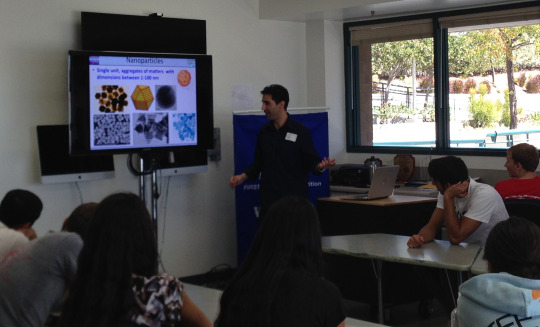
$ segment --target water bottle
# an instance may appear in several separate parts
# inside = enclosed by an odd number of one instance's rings
[[[377,162],[374,156],[371,156],[368,163],[369,171],[369,177],[370,185],[373,178],[375,170],[377,167]]]

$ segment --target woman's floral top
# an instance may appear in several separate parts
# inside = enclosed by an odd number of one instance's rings
[[[132,316],[131,320],[135,325],[155,327],[171,325],[173,326],[177,324],[181,321],[181,312],[183,304],[182,294],[183,290],[183,285],[178,279],[163,273],[162,275],[154,276],[148,278],[143,276],[133,275],[132,280],[132,285],[137,305],[137,310]]]

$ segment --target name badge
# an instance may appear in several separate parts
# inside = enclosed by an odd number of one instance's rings
[[[297,134],[292,133],[288,132],[286,135],[285,139],[292,142],[296,142],[297,136]]]

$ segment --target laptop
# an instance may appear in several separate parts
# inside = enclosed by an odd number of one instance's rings
[[[392,165],[388,166],[382,166],[375,169],[373,177],[368,191],[364,194],[357,194],[341,199],[352,200],[370,200],[384,198],[391,196],[393,193],[399,170],[400,166],[398,165]]]

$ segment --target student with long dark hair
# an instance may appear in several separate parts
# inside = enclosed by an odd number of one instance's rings
[[[460,327],[475,326],[539,326],[540,319],[540,227],[528,220],[522,218],[512,217],[509,219],[501,222],[494,226],[489,235],[485,247],[484,258],[488,263],[489,273],[476,276],[467,281],[460,286],[460,296],[457,303],[457,316]]]
[[[83,248],[79,256],[77,274],[70,288],[60,321],[60,326],[70,327],[149,326],[178,326],[182,320],[182,326],[211,326],[211,322],[205,316],[188,298],[179,280],[165,274],[157,275],[157,250],[151,218],[142,200],[136,195],[129,193],[118,193],[106,197],[98,206],[89,226]]]
[[[323,264],[320,227],[316,210],[308,200],[302,197],[290,196],[279,200],[271,206],[263,220],[245,260],[222,295],[220,306],[220,313],[216,322],[217,327],[248,327],[326,326],[331,327],[344,326],[345,315],[342,306],[340,293],[334,285],[323,279]]]

